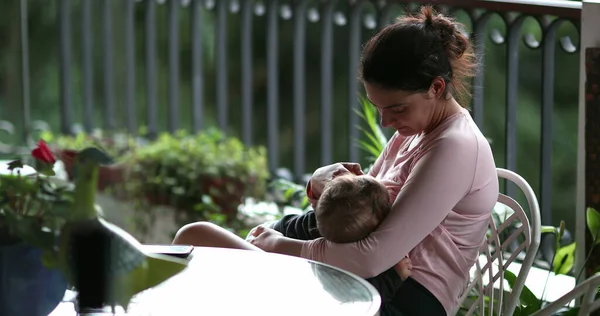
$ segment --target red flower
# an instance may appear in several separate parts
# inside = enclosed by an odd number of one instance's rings
[[[53,164],[57,161],[56,160],[50,149],[47,145],[43,140],[40,140],[37,147],[31,153],[33,157],[39,161],[49,164]]]

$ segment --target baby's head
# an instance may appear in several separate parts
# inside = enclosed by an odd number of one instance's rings
[[[343,175],[335,178],[326,184],[324,191],[320,197],[315,210],[318,230],[322,236],[328,240],[339,243],[345,243],[357,241],[366,237],[373,231],[389,213],[391,207],[386,187],[371,176],[363,175]]]

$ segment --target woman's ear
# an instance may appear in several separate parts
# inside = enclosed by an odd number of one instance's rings
[[[443,78],[439,77],[437,77],[433,79],[433,80],[429,90],[428,91],[428,96],[432,98],[437,98],[444,97],[446,92],[446,83]]]

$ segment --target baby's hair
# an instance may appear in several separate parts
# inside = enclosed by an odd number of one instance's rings
[[[339,243],[346,243],[361,240],[374,231],[388,214],[391,207],[387,190],[385,186],[372,177],[348,175],[335,178],[327,184],[317,204],[315,211],[318,229],[321,235],[328,240]]]

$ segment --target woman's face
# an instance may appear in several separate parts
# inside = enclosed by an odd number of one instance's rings
[[[437,88],[435,81],[431,89],[426,92],[411,92],[400,90],[394,90],[384,89],[368,83],[364,84],[368,98],[372,104],[376,106],[380,114],[382,127],[387,128],[394,128],[397,132],[403,136],[409,136],[421,133],[430,125],[435,114],[438,104],[436,96],[436,92]]]

